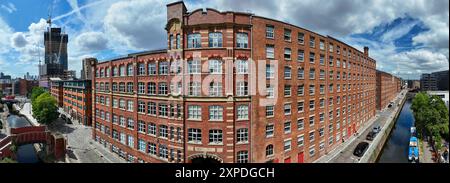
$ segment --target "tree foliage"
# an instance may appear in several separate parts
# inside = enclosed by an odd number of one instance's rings
[[[42,94],[46,92],[44,88],[40,87],[35,87],[32,89],[31,98],[32,103]]]
[[[5,158],[1,160],[0,159],[0,163],[16,163],[18,162],[10,158]]]
[[[429,136],[433,137],[437,144],[438,148],[441,146],[441,140],[444,136],[444,138],[448,139],[449,133],[449,117],[448,110],[446,106],[442,100],[437,96],[430,96],[425,93],[421,92],[416,95],[412,102],[411,108],[414,114],[416,128],[420,135],[424,135],[423,133]]]
[[[32,106],[33,115],[39,123],[44,124],[48,124],[52,122],[58,118],[58,110],[57,103],[56,99],[47,92],[44,92],[35,99]]]

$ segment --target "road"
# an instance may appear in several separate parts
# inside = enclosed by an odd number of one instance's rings
[[[371,141],[367,141],[366,138],[367,134],[372,130],[372,126],[371,128],[368,128],[362,132],[359,133],[353,141],[346,146],[341,149],[340,150],[339,155],[336,156],[330,159],[328,162],[333,163],[357,163],[359,162],[361,158],[353,155],[353,152],[355,148],[359,143],[364,141],[369,143],[369,147],[368,148],[373,145]],[[374,124],[380,125],[382,128],[389,121],[388,119],[394,111],[395,113],[395,105],[396,105],[400,102],[401,98],[401,94],[399,94],[394,100],[395,104],[392,108],[387,108],[377,114],[377,117],[373,123]],[[406,96],[406,91],[401,91],[405,94]]]

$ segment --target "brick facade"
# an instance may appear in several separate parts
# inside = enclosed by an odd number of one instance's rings
[[[275,20],[238,12],[222,12],[212,9],[188,11],[182,2],[167,4],[167,50],[160,50],[131,54],[125,57],[94,64],[92,68],[93,84],[93,101],[95,127],[93,131],[93,138],[128,160],[135,162],[194,162],[200,158],[207,158],[222,162],[312,162],[340,144],[358,130],[360,126],[375,115],[375,75],[376,61],[368,57],[368,47],[362,52],[330,36],[324,36],[296,26]],[[195,84],[195,78],[200,78],[202,90],[195,94],[191,93]],[[272,86],[275,94],[273,98],[266,96],[266,88],[268,84]],[[272,65],[275,75],[270,77],[265,76],[267,65]],[[247,67],[232,67],[238,62],[246,63]],[[274,105],[271,117],[266,115],[266,110]],[[273,58],[265,51],[273,46]],[[160,92],[160,84],[165,85],[168,92]],[[98,113],[109,114],[109,119],[102,118]],[[192,71],[198,61],[201,65],[197,71]],[[170,72],[162,73],[167,62]],[[265,101],[275,101],[269,107],[265,106]],[[267,29],[273,30],[273,36],[267,36]],[[151,71],[149,64],[156,68],[154,75]],[[315,93],[308,92],[313,84]],[[310,62],[310,54],[314,52],[314,59]],[[310,77],[310,70],[315,72],[314,78]],[[217,91],[207,89],[215,87],[218,82]],[[310,102],[314,104],[314,109],[309,108]],[[309,43],[314,36],[314,46]],[[220,67],[213,67],[218,60]],[[178,68],[179,63],[181,75],[177,74]],[[152,131],[156,126],[156,136]],[[303,51],[303,60],[299,55]],[[202,135],[199,139],[196,132]],[[217,92],[214,96],[210,91]],[[197,116],[193,111],[200,112]],[[303,107],[298,107],[303,101]],[[310,117],[314,123],[309,123]],[[303,138],[303,143],[297,142]]]
[[[381,110],[388,106],[389,104],[401,90],[401,83],[400,78],[394,76],[388,73],[381,71],[377,70],[376,73],[376,99],[377,103],[376,104],[377,110]]]

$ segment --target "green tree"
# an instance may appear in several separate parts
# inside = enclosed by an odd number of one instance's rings
[[[5,158],[1,160],[0,159],[0,163],[16,163],[18,162],[10,158]]]
[[[46,92],[44,88],[40,87],[35,87],[32,89],[31,98],[32,103],[42,94]]]
[[[51,123],[58,118],[58,110],[57,103],[56,99],[47,92],[45,92],[37,97],[32,107],[33,113],[33,115],[39,123],[44,124],[49,124]]]

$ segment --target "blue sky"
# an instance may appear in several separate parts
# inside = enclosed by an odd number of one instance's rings
[[[370,46],[370,55],[377,60],[377,68],[400,76],[406,79],[417,79],[421,73],[448,69],[449,47],[449,17],[448,0],[407,0],[399,1],[381,0],[373,1],[347,0],[281,0],[276,2],[269,0],[200,0],[198,1],[185,1],[188,10],[210,7],[223,11],[229,10],[251,12],[261,16],[282,20],[319,33],[335,37],[359,49],[365,46]],[[45,19],[47,18],[52,2],[55,1],[52,13],[55,25],[62,26],[69,35],[69,69],[79,72],[82,58],[92,56],[102,59],[106,59],[132,52],[154,49],[164,48],[166,37],[164,28],[166,19],[166,4],[174,1],[147,0],[4,0],[0,0],[0,71],[17,77],[23,76],[27,72],[38,74],[37,67],[39,56],[43,57],[43,32],[46,27]],[[317,4],[323,5],[317,11]]]

